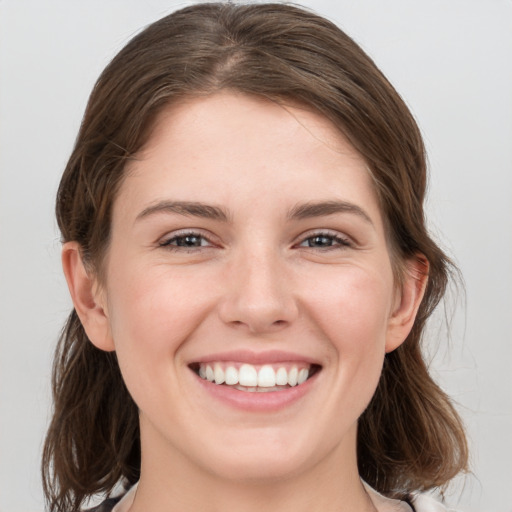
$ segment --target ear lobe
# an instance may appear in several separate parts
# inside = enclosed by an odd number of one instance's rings
[[[413,258],[406,261],[406,271],[404,277],[402,286],[398,293],[395,308],[389,320],[385,351],[388,353],[394,350],[404,342],[412,328],[420,305],[423,298],[428,279],[429,263],[423,254],[418,254]]]
[[[63,245],[62,252],[62,263],[63,269],[73,303],[76,311],[90,341],[98,348],[105,351],[113,351],[115,348],[111,334],[109,320],[105,305],[105,299],[96,277],[89,274],[83,262],[79,243],[75,242],[68,242]]]

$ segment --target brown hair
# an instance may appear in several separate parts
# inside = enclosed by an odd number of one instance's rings
[[[111,211],[127,160],[139,151],[148,138],[157,115],[169,104],[189,95],[205,95],[223,89],[261,96],[278,102],[295,101],[314,109],[332,121],[367,161],[379,197],[398,276],[405,260],[423,254],[429,262],[427,290],[412,330],[404,344],[386,356],[383,371],[375,396],[358,423],[358,461],[361,477],[380,492],[394,497],[443,485],[467,466],[467,446],[461,422],[448,397],[431,379],[419,347],[426,320],[445,293],[452,265],[426,231],[423,208],[426,185],[426,159],[422,139],[416,124],[403,101],[367,55],[349,37],[329,21],[298,7],[280,4],[237,5],[209,3],[185,8],[157,21],[131,40],[102,73],[91,95],[77,140],[59,187],[56,210],[63,241],[79,241],[85,262],[98,273],[109,242]],[[88,496],[109,491],[122,479],[134,484],[140,474],[140,446],[137,408],[124,385],[115,354],[99,351],[89,341],[74,310],[61,334],[53,369],[54,413],[44,447],[43,476],[45,493],[51,512],[77,511]]]

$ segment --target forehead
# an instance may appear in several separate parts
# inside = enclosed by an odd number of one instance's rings
[[[257,200],[268,208],[270,202],[317,200],[350,198],[366,203],[367,208],[376,209],[376,200],[370,175],[364,160],[336,127],[322,115],[297,104],[283,105],[253,96],[225,92],[205,97],[188,98],[165,109],[157,119],[150,137],[145,146],[128,166],[126,178],[119,195],[129,193],[131,204],[164,195],[177,196],[171,198],[209,202],[213,200],[238,202],[247,206]],[[270,193],[279,189],[280,195]]]

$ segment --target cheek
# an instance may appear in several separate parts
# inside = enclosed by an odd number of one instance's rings
[[[344,273],[343,279],[326,281],[322,294],[317,292],[314,307],[310,308],[315,312],[315,323],[321,330],[321,335],[328,343],[333,363],[332,367],[337,374],[332,377],[344,399],[337,402],[332,408],[356,411],[361,414],[373,395],[380,377],[384,358],[388,320],[392,303],[392,279],[384,268],[382,273],[365,272],[361,269],[352,269]]]
[[[345,356],[352,353],[357,354],[374,351],[376,347],[381,347],[383,352],[388,322],[392,304],[392,279],[384,267],[381,272],[371,272],[361,268],[354,267],[322,280],[322,286],[317,286],[314,294],[310,291],[311,296],[309,300],[315,316],[315,320],[334,347],[344,352]]]
[[[185,277],[178,272],[171,272],[163,265],[157,268],[132,268],[129,272],[121,270],[112,272],[110,284],[108,288],[109,306],[109,318],[116,347],[128,344],[147,347],[151,352],[165,350],[174,351],[177,343],[187,335],[189,331],[194,329],[199,317],[205,312],[206,295],[201,292],[204,286],[201,276],[191,280],[189,275]]]
[[[190,337],[201,322],[208,310],[206,303],[207,295],[199,293],[193,281],[181,282],[179,277],[173,278],[167,270],[163,268],[156,272],[137,270],[130,274],[112,273],[108,290],[109,304],[109,319],[116,352],[125,381],[135,400],[141,395],[141,389],[152,388],[150,395],[154,394],[160,382],[163,391],[175,378],[174,366],[180,362],[176,356],[183,342]],[[130,279],[129,275],[136,276]]]

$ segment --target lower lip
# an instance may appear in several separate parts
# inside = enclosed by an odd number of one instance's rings
[[[195,374],[197,380],[204,390],[216,399],[226,404],[231,407],[242,410],[256,412],[273,412],[285,408],[298,401],[310,391],[319,372],[317,372],[306,381],[299,385],[278,391],[266,392],[248,392],[239,390],[226,385],[219,385],[201,378]]]

